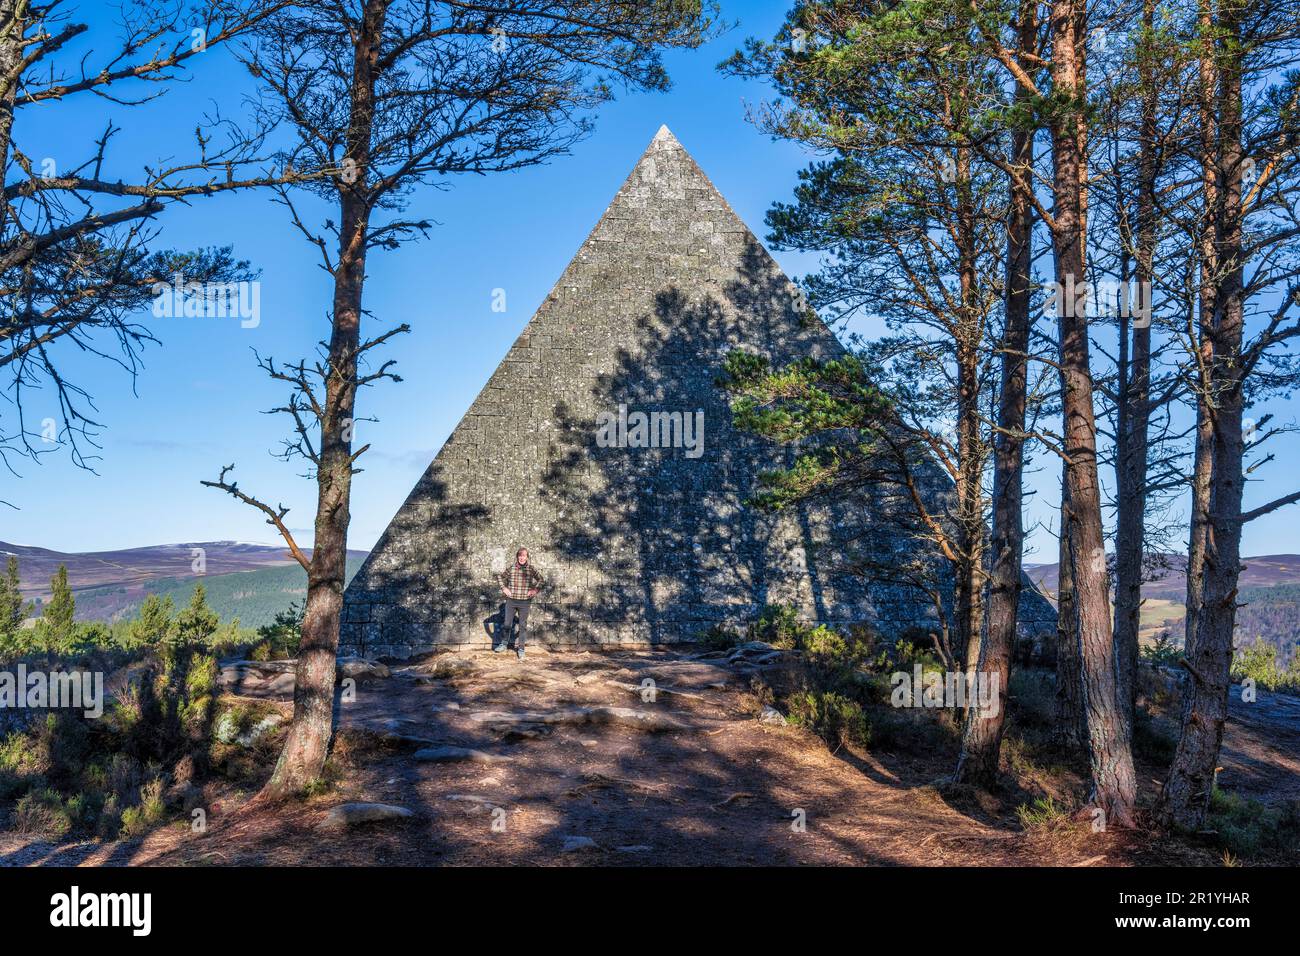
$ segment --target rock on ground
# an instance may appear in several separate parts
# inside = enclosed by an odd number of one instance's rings
[[[338,663],[338,672],[341,677],[360,678],[366,677],[373,678],[388,678],[392,675],[390,669],[382,663],[356,658],[339,658]]]
[[[359,824],[373,822],[385,822],[413,818],[417,815],[408,808],[380,803],[350,803],[334,807],[318,825],[318,829],[326,830],[343,829]]]
[[[519,731],[549,725],[615,724],[651,732],[691,730],[695,728],[681,720],[663,713],[620,707],[573,707],[549,711],[535,711],[511,713],[492,711],[477,712],[471,715],[471,719],[499,732]]]
[[[279,714],[268,714],[260,719],[257,723],[243,731],[239,731],[238,720],[232,711],[225,711],[218,720],[213,734],[221,742],[227,744],[237,744],[244,747],[250,747],[285,722],[285,717]]]
[[[421,749],[415,752],[413,759],[424,762],[452,762],[465,761],[486,763],[503,761],[509,758],[470,748],[451,746],[438,746]]]

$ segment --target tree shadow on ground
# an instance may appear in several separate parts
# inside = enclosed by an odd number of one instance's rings
[[[530,656],[525,666],[483,653],[472,658],[478,677],[463,670],[457,656],[439,655],[427,663],[438,676],[420,684],[411,671],[363,690],[347,712],[337,754],[338,788],[303,805],[217,820],[207,836],[190,839],[164,855],[136,854],[135,862],[281,865],[392,864],[724,865],[1025,863],[1037,859],[1006,830],[952,811],[927,786],[949,762],[944,754],[870,754],[865,762],[846,752],[831,753],[821,741],[794,727],[766,727],[753,718],[743,674],[731,673],[725,690],[710,690],[716,675],[693,654],[624,652]],[[585,724],[511,735],[469,716],[481,712],[544,712],[611,704],[669,715],[693,729],[648,733],[618,725]],[[417,811],[410,823],[366,825],[344,833],[314,829],[328,807],[354,800],[390,802]],[[498,759],[488,763],[415,761],[418,748],[436,744],[474,748]],[[570,837],[586,837],[595,847],[565,852]],[[644,680],[653,674],[658,690],[653,701],[643,699]],[[412,739],[381,741],[379,731]]]

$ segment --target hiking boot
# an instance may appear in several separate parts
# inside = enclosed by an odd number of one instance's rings
[[[522,647],[518,647],[516,651],[518,659],[522,662],[525,658],[525,649]]]
[[[506,651],[506,643],[500,643],[492,645],[492,653],[500,653]]]

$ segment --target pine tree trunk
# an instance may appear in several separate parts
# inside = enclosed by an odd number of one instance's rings
[[[352,469],[352,437],[370,206],[366,191],[379,39],[383,33],[387,3],[374,0],[366,5],[355,44],[354,69],[346,156],[355,162],[355,181],[339,180],[340,212],[339,249],[334,275],[333,316],[324,412],[320,424],[317,515],[296,676],[293,720],[286,743],[263,795],[272,799],[292,795],[320,779],[333,733],[338,641],[345,580]]]
[[[1159,90],[1154,82],[1150,51],[1140,51],[1139,75],[1143,98],[1139,146],[1136,225],[1137,295],[1127,297],[1141,306],[1127,319],[1131,329],[1131,352],[1127,348],[1128,329],[1121,326],[1127,360],[1120,387],[1120,421],[1117,429],[1116,468],[1116,506],[1114,642],[1119,663],[1120,700],[1131,726],[1136,704],[1149,448],[1151,339],[1149,295],[1154,272],[1156,179],[1155,141]],[[1143,0],[1143,37],[1154,34],[1154,5],[1152,0]]]
[[[983,503],[984,448],[981,441],[980,392],[980,347],[984,331],[977,296],[977,223],[971,185],[971,167],[969,149],[957,149],[955,177],[957,240],[959,254],[958,277],[961,313],[956,335],[957,421],[956,539],[959,556],[955,597],[959,644],[966,673],[972,675],[978,665],[981,642],[984,526]]]
[[[1207,411],[1198,407],[1191,494],[1188,556],[1186,564],[1186,585],[1184,635],[1184,655],[1189,659],[1194,653],[1199,610],[1202,605],[1205,548],[1209,517],[1211,454],[1211,420]]]
[[[1209,808],[1227,711],[1240,564],[1241,514],[1244,445],[1241,355],[1244,313],[1242,82],[1239,46],[1242,10],[1224,7],[1217,24],[1228,53],[1220,65],[1218,108],[1219,129],[1218,176],[1220,187],[1216,209],[1216,258],[1221,267],[1211,339],[1212,349],[1209,413],[1212,426],[1209,518],[1205,545],[1203,598],[1198,615],[1194,648],[1186,659],[1192,677],[1187,686],[1181,735],[1158,811],[1163,822],[1190,829],[1200,827]]]
[[[1063,475],[1060,537],[1059,542],[1057,602],[1058,612],[1056,653],[1055,740],[1061,748],[1070,751],[1083,751],[1088,743],[1082,699],[1082,682],[1080,652],[1074,604],[1074,588],[1069,546],[1069,512]]]
[[[958,645],[961,649],[964,670],[972,675],[979,663],[982,618],[982,552],[984,540],[982,482],[983,463],[979,435],[980,424],[977,404],[979,352],[975,349],[962,347],[958,351],[959,407],[958,428],[958,464],[960,475],[957,485],[956,539],[958,555],[956,566],[955,608]]]
[[[1217,280],[1214,216],[1217,200],[1216,172],[1217,124],[1214,109],[1217,81],[1212,35],[1213,19],[1208,0],[1201,0],[1198,19],[1202,46],[1198,65],[1201,172],[1203,210],[1199,240],[1199,268],[1198,335],[1199,367],[1193,371],[1197,378],[1197,412],[1190,512],[1189,542],[1186,569],[1186,586],[1184,654],[1190,659],[1195,651],[1197,622],[1202,601],[1205,545],[1209,517],[1212,423],[1207,403],[1210,392],[1208,374],[1212,359],[1210,348]]]
[[[1006,300],[998,410],[998,430],[994,443],[994,465],[987,626],[978,669],[997,681],[998,706],[982,714],[976,707],[967,710],[963,731],[963,744],[955,775],[956,781],[987,787],[995,781],[999,766],[1000,745],[1006,723],[1005,702],[1016,635],[1022,572],[1023,540],[1023,452],[1027,394],[1027,357],[1032,319],[1031,310],[1033,206],[1030,197],[1034,139],[1033,130],[1016,130],[1013,135],[1011,160],[1016,173],[1009,178],[1010,203],[1007,226]],[[1037,33],[1036,4],[1024,4],[1020,26],[1021,49],[1032,49]],[[1017,98],[1024,101],[1028,95],[1021,90]]]
[[[1060,362],[1063,385],[1064,450],[1068,459],[1065,471],[1070,515],[1068,540],[1074,587],[1073,600],[1079,638],[1084,709],[1088,728],[1093,804],[1104,811],[1107,826],[1132,826],[1136,787],[1131,750],[1131,728],[1118,699],[1118,676],[1113,644],[1097,463],[1095,414],[1093,405],[1086,302],[1065,302],[1059,310]],[[1085,92],[1083,12],[1080,0],[1056,0],[1052,5],[1052,86],[1058,97],[1075,97],[1074,108],[1059,111],[1052,124],[1056,220],[1053,237],[1058,283],[1086,289],[1086,118],[1082,102]]]

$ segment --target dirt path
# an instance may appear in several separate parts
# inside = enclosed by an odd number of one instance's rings
[[[289,810],[244,812],[215,807],[207,834],[195,835],[184,825],[165,828],[140,843],[0,846],[0,859],[8,863],[300,865],[369,864],[585,864],[1120,865],[1136,861],[1134,838],[1116,833],[1050,841],[1021,831],[1010,801],[956,801],[933,785],[952,769],[955,752],[860,755],[832,752],[803,730],[759,721],[748,677],[765,666],[761,652],[724,659],[672,653],[548,653],[538,648],[522,663],[511,654],[448,654],[358,684],[356,701],[342,705],[335,789]],[[1225,781],[1262,795],[1296,791],[1300,703],[1281,700],[1242,714],[1236,706],[1224,756]],[[334,830],[318,828],[332,808],[351,802],[385,803],[414,811],[412,818]]]

